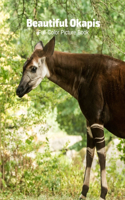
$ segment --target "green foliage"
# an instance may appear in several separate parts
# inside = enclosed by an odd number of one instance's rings
[[[20,158],[16,162],[12,160],[11,162],[7,163],[6,167],[5,168],[6,176],[7,178],[5,183],[7,188],[9,189],[9,191],[13,192],[17,190],[19,194],[38,196],[42,193],[44,194],[48,193],[51,195],[58,194],[62,195],[62,193],[75,195],[76,191],[75,187],[77,184],[78,185],[77,189],[77,193],[78,191],[80,186],[80,182],[82,182],[82,170],[78,171],[79,166],[75,167],[69,164],[69,162],[65,160],[64,156],[64,152],[58,154],[52,155],[51,151],[50,151],[48,143],[48,139],[47,138],[45,146],[45,150],[43,154],[39,153],[36,153],[35,163],[33,163],[33,159],[27,157],[27,156],[23,157],[23,161],[21,156]],[[74,178],[75,180],[75,186],[73,184],[74,184]],[[29,141],[27,145],[30,145]],[[9,173],[11,169],[11,174],[9,174]],[[75,190],[73,191],[72,192],[73,187]],[[26,142],[27,144],[27,139]]]
[[[74,166],[73,162],[69,162],[64,155],[64,152],[57,154],[53,155],[49,148],[48,141],[46,137],[45,149],[44,153],[36,153],[35,163],[33,163],[33,159],[29,159],[26,157],[23,161],[22,166],[20,160],[16,161],[20,163],[18,163],[18,177],[15,173],[15,163],[11,161],[11,171],[12,173],[10,178],[8,174],[8,181],[4,182],[6,186],[0,196],[5,198],[9,196],[13,196],[10,198],[14,198],[20,199],[25,197],[27,199],[34,199],[38,198],[40,200],[48,198],[48,197],[53,200],[57,200],[57,197],[63,200],[64,198],[68,200],[74,199],[78,199],[79,193],[83,183],[83,175],[85,170],[82,166],[80,159]],[[125,191],[124,187],[125,181],[125,169],[120,173],[118,173],[116,165],[116,160],[111,157],[110,163],[110,167],[107,168],[107,179],[109,191],[107,196],[107,200],[113,199],[113,200],[117,199],[122,200],[125,195]],[[95,171],[94,169],[94,174],[90,182],[90,187],[87,200],[91,199],[95,200],[99,197],[100,191],[100,173],[99,164],[97,164]],[[24,166],[24,162],[26,163]]]
[[[119,144],[117,145],[118,151],[119,149],[121,156],[120,154],[121,160],[123,160],[125,164],[125,140],[123,139],[121,139]]]
[[[78,134],[82,134],[86,133],[86,121],[79,107],[78,103],[74,98],[68,97],[60,102],[57,106],[58,114],[57,122],[60,124],[60,128],[65,130],[68,134],[74,134],[72,135]]]
[[[98,0],[86,1],[66,0],[48,0],[50,1],[37,0],[20,1],[14,0],[4,0],[0,2],[0,11],[1,15],[0,22],[0,107],[0,128],[1,170],[0,174],[3,192],[1,191],[2,198],[9,199],[18,199],[17,194],[21,200],[28,195],[37,197],[42,193],[45,198],[48,196],[53,199],[69,199],[77,199],[82,183],[84,169],[81,169],[81,165],[74,166],[73,163],[66,162],[63,153],[53,156],[48,145],[48,140],[45,144],[42,142],[35,143],[35,135],[28,132],[34,126],[40,124],[45,124],[46,117],[47,113],[57,108],[57,119],[61,129],[65,130],[68,134],[85,134],[85,119],[83,117],[76,101],[58,87],[45,79],[40,86],[22,99],[18,98],[15,93],[16,88],[19,83],[21,77],[22,67],[27,57],[31,55],[34,46],[40,39],[46,43],[53,35],[37,35],[38,28],[26,28],[26,19],[30,18],[34,20],[46,20],[60,18],[60,20],[75,18],[81,20],[91,20],[93,19],[100,20],[102,25],[100,29],[89,29],[89,35],[74,36],[66,35],[60,35],[56,36],[56,44],[55,49],[61,51],[78,52],[102,53],[115,56],[120,59],[124,60],[125,45],[123,45],[125,32],[124,27],[124,12],[125,2],[116,1],[112,0],[108,1]],[[109,193],[107,199],[116,199],[122,200],[125,195],[124,184],[125,186],[125,174],[124,170],[121,174],[117,174],[115,162],[111,160],[111,166],[108,170],[108,177]],[[99,191],[98,187],[99,181],[99,172],[90,185],[90,191],[88,195],[88,199],[96,200],[99,195]],[[121,159],[125,161],[125,143],[122,139],[118,147],[122,154]],[[41,145],[45,145],[45,152],[42,154],[38,153],[37,151]],[[28,153],[35,151],[36,158],[32,159],[28,157]],[[78,150],[85,144],[82,142],[74,147]],[[106,136],[107,142],[112,138],[106,130]],[[43,128],[40,132],[44,133],[47,131]],[[60,30],[56,26],[53,30]],[[57,195],[55,198],[51,195]],[[44,28],[39,29],[44,31]],[[19,114],[20,110],[22,114]],[[24,140],[24,134],[26,137]]]

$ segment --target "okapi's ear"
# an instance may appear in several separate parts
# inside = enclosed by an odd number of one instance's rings
[[[52,56],[54,51],[55,43],[55,37],[53,37],[45,46],[43,49],[44,53],[45,51],[45,56],[48,57]]]
[[[43,50],[44,47],[42,41],[40,41],[35,45],[34,50],[34,51],[38,49]]]

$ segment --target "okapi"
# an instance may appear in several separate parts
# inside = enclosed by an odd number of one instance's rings
[[[30,91],[38,86],[44,77],[46,77],[50,80],[58,85],[73,96],[78,102],[82,112],[85,117],[87,121],[87,138],[86,167],[83,186],[81,196],[80,194],[80,199],[86,199],[87,193],[89,189],[89,185],[90,173],[92,163],[94,155],[95,147],[96,147],[99,159],[100,168],[101,174],[101,191],[100,200],[105,200],[107,192],[106,169],[106,155],[105,148],[104,127],[115,135],[121,138],[125,138],[125,62],[111,57],[106,55],[98,54],[83,54],[69,53],[54,51],[55,41],[55,37],[53,37],[44,47],[41,41],[36,44],[34,51],[30,58],[26,61],[23,67],[23,74],[19,85],[16,91],[16,93],[20,98]]]

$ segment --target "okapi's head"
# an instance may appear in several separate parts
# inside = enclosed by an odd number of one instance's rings
[[[44,47],[43,44],[41,41],[36,44],[34,50],[33,54],[31,56],[25,63],[23,67],[23,72],[21,80],[19,85],[16,91],[16,93],[19,97],[23,97],[26,94],[30,92],[30,91],[38,86],[44,77],[50,77],[50,72],[47,65],[46,60],[46,58],[52,56],[52,55],[54,51],[55,41],[55,37],[53,37]]]

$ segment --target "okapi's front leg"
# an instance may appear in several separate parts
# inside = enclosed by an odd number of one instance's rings
[[[81,193],[80,199],[86,199],[86,196],[89,189],[89,188],[90,172],[91,168],[94,155],[95,147],[95,145],[91,130],[91,129],[88,125],[87,130],[87,143],[86,158],[86,168],[84,177],[84,181],[82,191],[82,195]]]
[[[94,138],[97,151],[99,159],[101,174],[101,193],[100,200],[105,200],[107,192],[107,187],[106,172],[106,158],[105,143],[104,133],[104,129],[103,125],[95,123],[91,125],[92,134]]]

